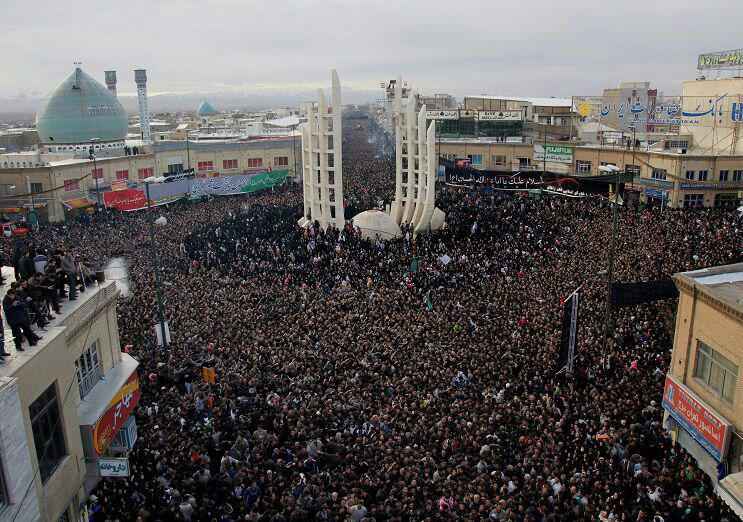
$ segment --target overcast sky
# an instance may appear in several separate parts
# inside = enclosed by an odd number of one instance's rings
[[[682,80],[694,78],[698,53],[742,47],[743,0],[454,0],[146,0],[0,0],[3,23],[0,33],[0,96],[46,93],[71,72],[74,61],[80,61],[85,71],[102,81],[104,69],[117,69],[120,93],[134,93],[133,68],[147,68],[150,93],[276,90],[294,92],[329,84],[329,69],[337,68],[344,88],[379,90],[379,83],[400,74],[421,92],[430,93],[560,96],[600,94],[602,89],[622,81],[650,81],[666,94],[680,93]]]

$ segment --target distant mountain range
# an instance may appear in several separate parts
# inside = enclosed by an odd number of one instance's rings
[[[281,92],[202,92],[149,95],[149,108],[151,113],[195,111],[204,100],[208,100],[218,112],[239,109],[281,108],[296,108],[300,102],[314,100],[316,96],[316,91],[309,91],[293,93]],[[34,121],[36,110],[46,97],[44,93],[32,92],[0,98],[0,123],[26,123]],[[344,104],[361,104],[373,101],[380,97],[380,91],[342,89],[342,100]],[[138,108],[136,95],[122,94],[118,99],[129,113],[136,114]]]

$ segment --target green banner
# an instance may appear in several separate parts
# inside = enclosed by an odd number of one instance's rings
[[[250,177],[247,184],[240,189],[240,192],[247,193],[272,187],[284,183],[288,173],[288,169],[283,169],[279,170],[273,170],[256,174]]]

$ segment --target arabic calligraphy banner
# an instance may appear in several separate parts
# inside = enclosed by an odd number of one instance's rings
[[[97,456],[103,454],[110,444],[112,440],[127,418],[133,411],[141,395],[141,391],[138,380],[136,369],[110,402],[105,413],[95,424],[92,429],[93,439],[93,445]]]
[[[731,424],[703,402],[689,389],[670,374],[666,374],[666,379],[662,404],[665,410],[705,449],[718,461],[723,460],[727,453],[730,438]]]

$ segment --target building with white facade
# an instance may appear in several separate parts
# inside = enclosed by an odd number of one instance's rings
[[[341,110],[341,88],[337,73],[334,69],[332,75],[331,103],[329,105],[321,88],[317,92],[317,102],[311,107],[307,107],[307,122],[302,127],[302,159],[304,206],[304,214],[298,221],[300,226],[307,227],[317,221],[322,229],[333,226],[341,230],[345,224],[342,184],[342,133]]]

